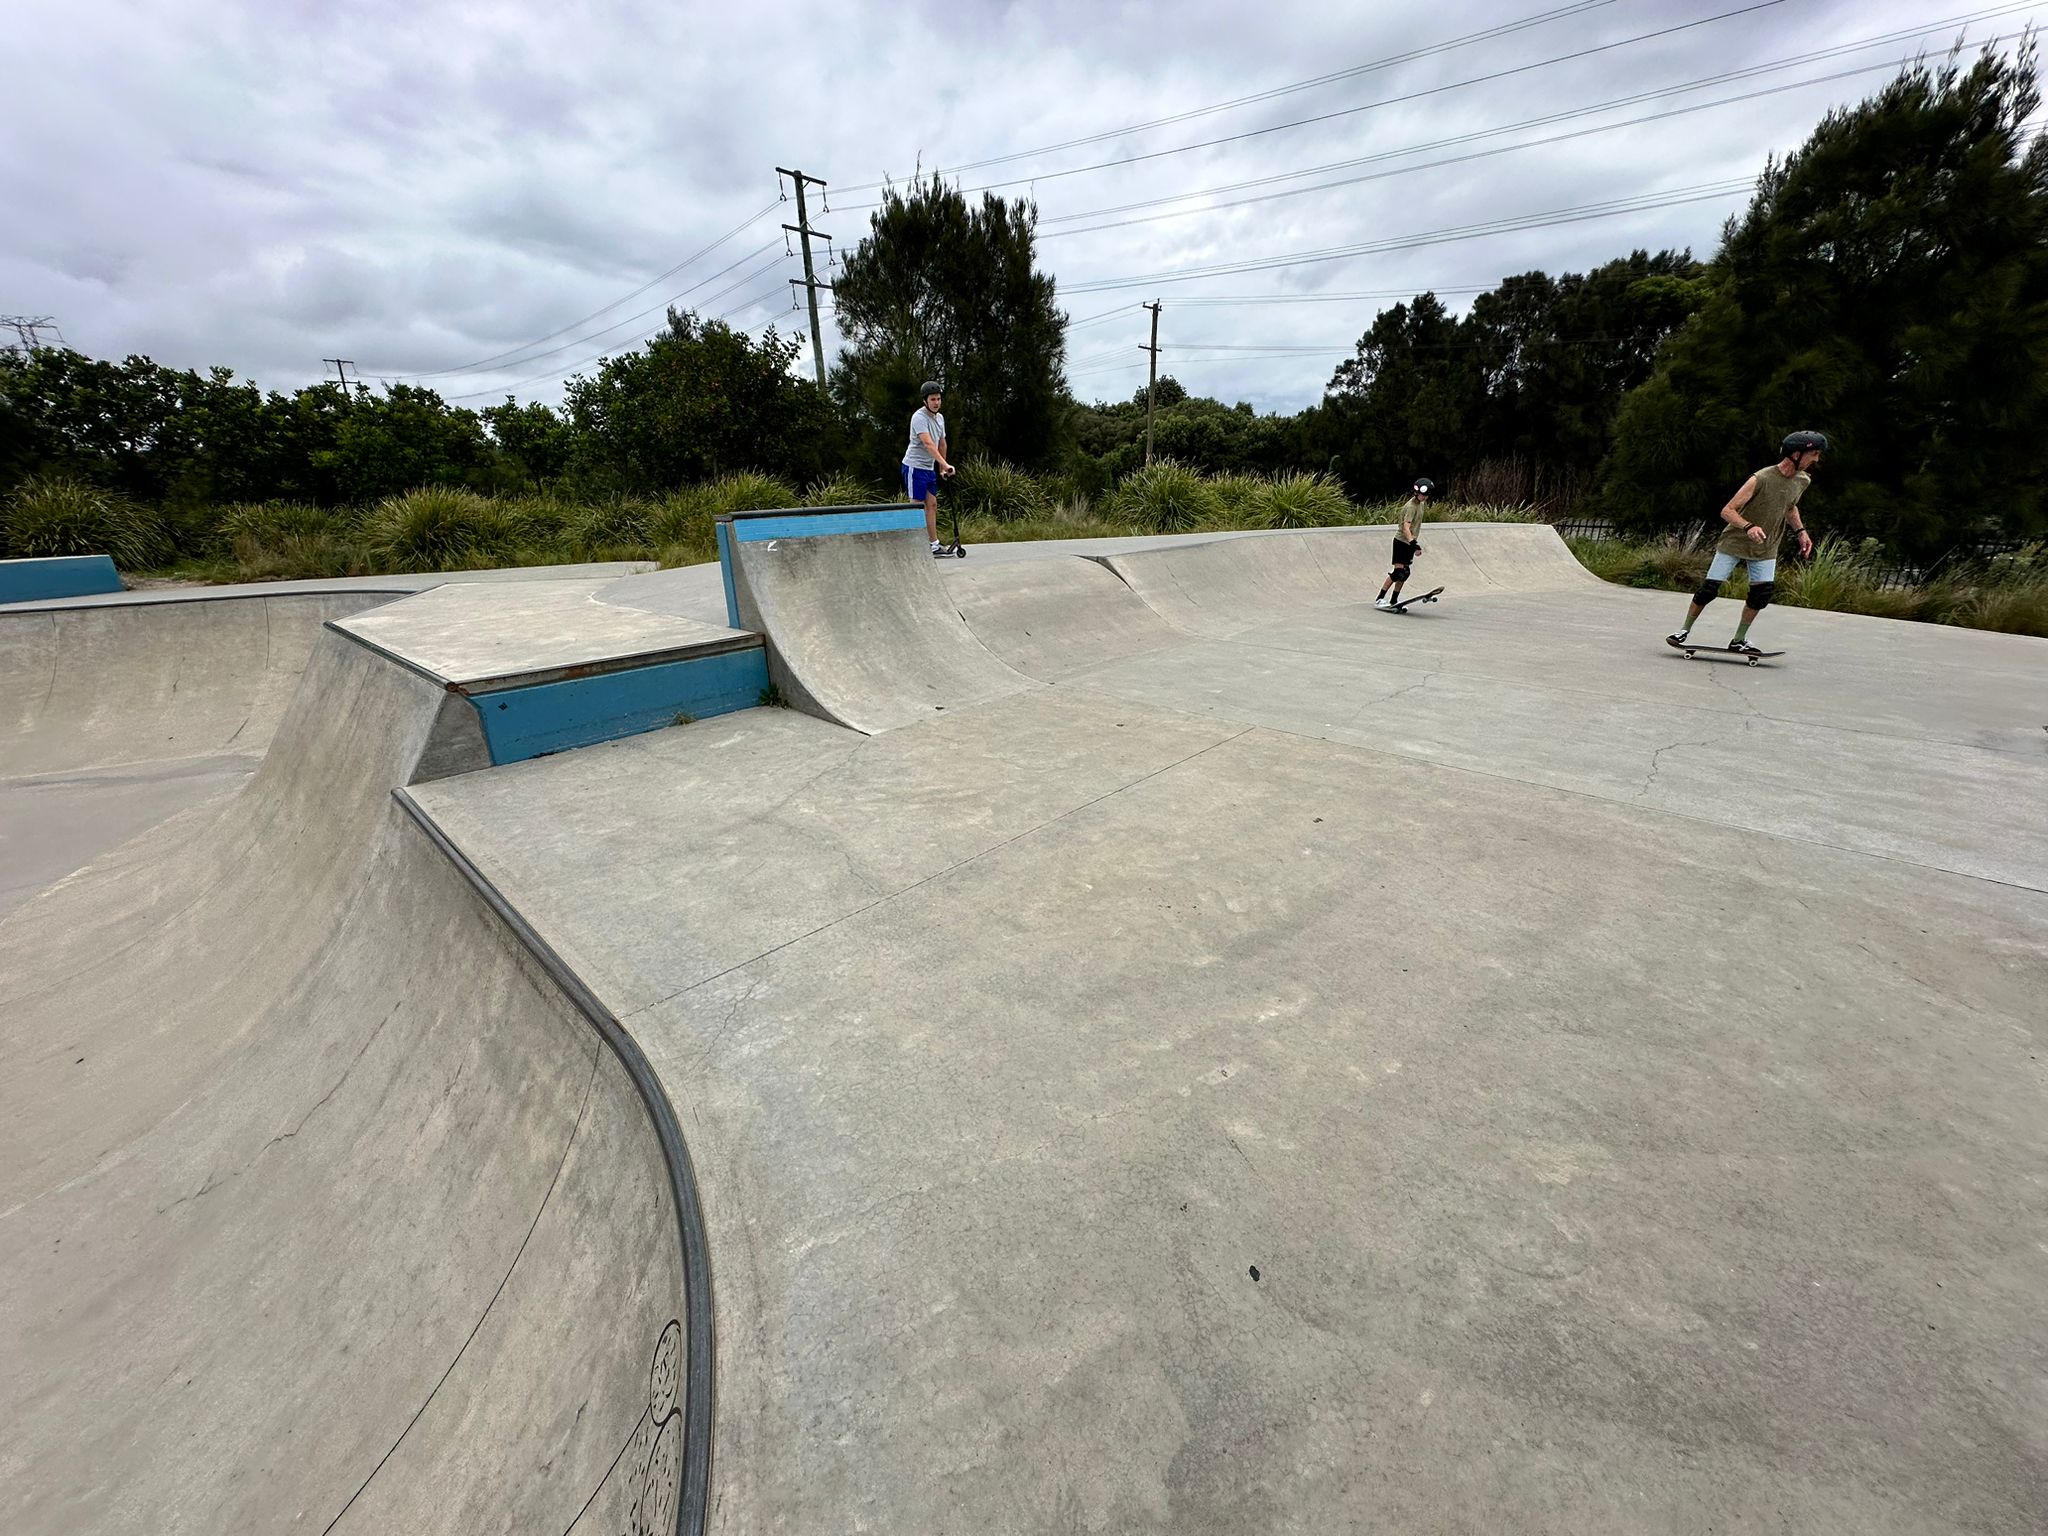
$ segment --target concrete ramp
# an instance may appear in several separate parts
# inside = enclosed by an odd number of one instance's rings
[[[0,1502],[11,1534],[69,1536],[81,1531],[278,1532],[676,1531],[681,1506],[701,1507],[708,1414],[708,1288],[686,1245],[695,1203],[672,1112],[617,1025],[394,789],[486,761],[476,708],[421,672],[330,628],[315,636],[303,679],[260,771],[238,797],[170,823],[28,903],[0,926],[0,1423]]]
[[[1033,680],[1007,666],[976,637],[948,597],[925,542],[921,509],[902,507],[742,513],[720,518],[719,533],[732,627],[758,632],[767,640],[769,671],[786,703],[870,735],[931,719],[935,715],[1035,687]]]
[[[1518,592],[1559,590],[1603,585],[1573,555],[1553,526],[1542,523],[1488,523],[1445,526],[1462,552],[1488,585],[1498,590]],[[1427,559],[1437,553],[1440,542],[1426,543]]]
[[[361,590],[61,606],[0,611],[0,915],[78,867],[169,817],[234,791],[255,769],[294,690],[321,624],[390,600],[392,592]]]
[[[1112,660],[1148,654],[1186,643],[1187,636],[1148,605],[1105,563],[1077,554],[1043,559],[994,562],[974,560],[940,562],[946,593],[976,637],[1003,662],[1040,681],[1057,681]]]

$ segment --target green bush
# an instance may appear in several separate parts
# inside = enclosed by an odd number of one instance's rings
[[[35,477],[18,486],[0,507],[6,553],[19,558],[106,554],[122,569],[142,569],[162,564],[172,556],[171,542],[163,521],[155,511],[124,496],[65,477]]]
[[[702,488],[689,487],[669,494],[656,502],[648,519],[649,536],[656,547],[663,550],[678,546],[716,550],[712,508],[709,497]]]
[[[887,498],[880,495],[874,488],[848,472],[821,476],[812,482],[802,492],[801,505],[809,507],[858,506],[882,504]]]
[[[950,483],[943,488],[942,495],[956,504],[962,517],[985,517],[998,522],[1028,521],[1048,515],[1053,507],[1052,498],[1032,476],[1006,463],[976,456],[963,459]]]
[[[384,572],[429,572],[487,568],[521,563],[525,540],[540,530],[510,502],[499,502],[467,490],[428,487],[385,498],[370,511],[363,524],[363,543],[375,569]]]
[[[231,505],[219,514],[216,525],[217,541],[234,562],[238,580],[307,579],[356,574],[364,563],[354,543],[356,531],[354,514],[346,509],[328,509],[304,502],[279,501]]]
[[[1150,533],[1178,533],[1213,525],[1222,510],[1216,491],[1200,474],[1173,460],[1162,458],[1127,475],[1113,494],[1109,507],[1113,517]]]

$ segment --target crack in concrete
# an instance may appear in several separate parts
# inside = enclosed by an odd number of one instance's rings
[[[180,1205],[199,1199],[253,1167],[271,1148],[296,1137],[319,1111],[333,1099],[392,1020],[404,1005],[402,1001],[395,1004],[365,1040],[342,1073],[321,1097],[312,1104],[293,1127],[270,1138],[242,1166],[224,1174],[217,1170],[210,1172],[199,1189],[158,1209],[159,1217]]]
[[[1715,744],[1710,740],[1682,740],[1654,749],[1646,777],[1631,799],[1640,800],[1651,788],[1661,770],[1661,758],[1665,753],[1677,750],[1682,747],[1705,747]]]

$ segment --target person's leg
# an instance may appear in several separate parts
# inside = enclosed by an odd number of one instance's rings
[[[924,497],[924,503],[928,536],[931,543],[936,547],[939,541],[938,530],[938,499],[935,490],[928,490]]]
[[[1393,565],[1376,600],[1376,606],[1392,606],[1400,601],[1401,590],[1412,571],[1413,546],[1397,540],[1394,547]]]
[[[1737,561],[1737,557],[1718,551],[1713,558],[1706,575],[1691,600],[1684,625],[1670,638],[1680,641],[1685,640],[1707,605],[1718,595],[1721,585],[1732,572]]]
[[[1748,630],[1760,612],[1768,606],[1774,595],[1775,571],[1776,559],[1747,561],[1750,589],[1731,645],[1746,646]]]

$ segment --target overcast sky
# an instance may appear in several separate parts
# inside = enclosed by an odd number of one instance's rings
[[[842,248],[860,240],[877,182],[935,168],[970,191],[997,182],[1040,207],[1040,255],[1070,316],[1069,379],[1082,398],[1126,398],[1143,380],[1144,299],[1162,299],[1162,367],[1195,391],[1284,411],[1310,403],[1390,296],[1434,288],[1455,308],[1511,272],[1579,270],[1639,246],[1709,253],[1768,155],[1796,147],[1825,112],[1874,91],[1911,54],[2018,32],[2034,6],[1873,0],[1400,0],[1377,6],[1184,0],[954,4],[440,3],[432,0],[8,0],[10,66],[0,108],[0,314],[54,317],[69,344],[98,357],[142,353],[174,367],[225,365],[269,388],[294,389],[323,375],[323,357],[354,358],[364,379],[413,377],[466,404],[559,399],[563,377],[644,339],[672,301],[744,328],[807,332],[792,307],[777,166],[795,166],[832,184],[810,216]]]

